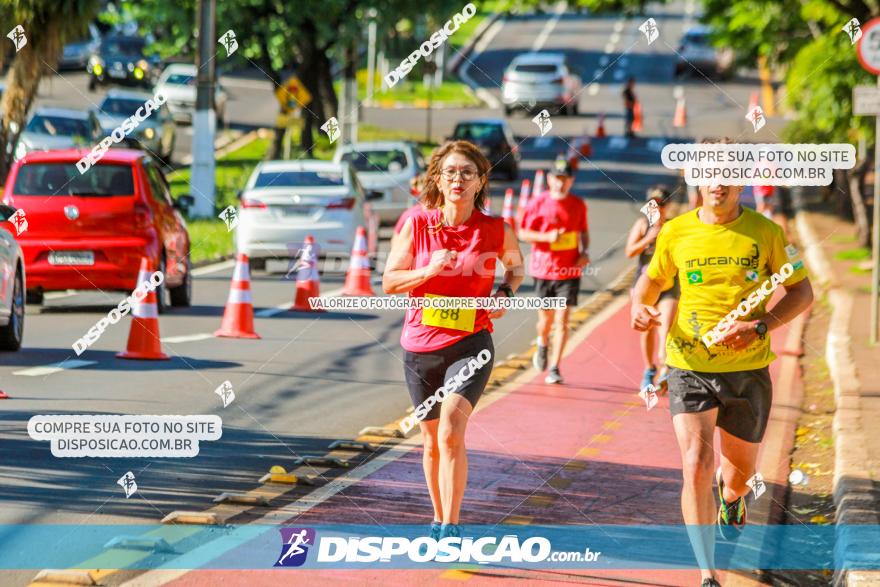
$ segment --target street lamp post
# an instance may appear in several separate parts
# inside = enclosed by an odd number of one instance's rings
[[[214,53],[215,23],[215,0],[199,0],[198,10],[199,24],[197,86],[196,103],[193,121],[193,159],[190,189],[195,201],[191,214],[195,217],[209,217],[215,214],[215,177],[214,140],[216,129],[216,120],[214,108],[214,92],[215,64]]]

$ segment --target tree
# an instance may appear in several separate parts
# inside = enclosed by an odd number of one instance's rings
[[[2,114],[0,121],[0,177],[5,178],[13,162],[14,147],[23,128],[29,110],[37,93],[40,81],[45,74],[53,72],[66,40],[73,35],[84,33],[89,22],[94,19],[99,9],[99,0],[0,0],[0,30],[4,33],[19,24],[24,28],[27,44],[14,54],[6,79],[6,88],[0,103]],[[6,45],[0,53],[0,61],[6,54]]]

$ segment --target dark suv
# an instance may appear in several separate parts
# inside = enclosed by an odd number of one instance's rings
[[[480,119],[458,123],[450,140],[466,140],[477,145],[493,166],[493,170],[499,171],[510,181],[518,180],[520,155],[512,132],[506,121],[499,119]]]

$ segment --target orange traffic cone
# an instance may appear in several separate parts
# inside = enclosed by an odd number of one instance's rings
[[[537,170],[535,176],[533,187],[531,194],[531,198],[533,199],[539,196],[543,193],[544,189],[544,170]]]
[[[309,297],[319,297],[319,274],[317,266],[317,254],[315,248],[314,238],[309,234],[306,238],[298,266],[294,304],[291,309],[295,311],[315,312],[324,310],[314,310],[309,303]]]
[[[1,391],[0,392],[0,399],[7,399],[10,397],[5,392]]]
[[[142,300],[132,299],[131,307],[132,321],[126,351],[116,354],[116,358],[143,360],[169,360],[168,356],[161,351],[161,346],[158,319],[157,299],[155,290],[148,290]],[[150,266],[149,259],[143,256],[138,274],[137,283],[137,288],[143,288],[142,284],[149,281],[153,272]]]
[[[262,338],[254,330],[254,314],[250,287],[249,262],[247,255],[239,253],[237,257],[229,294],[223,316],[220,329],[214,332],[214,336],[221,337],[256,339]]]
[[[678,128],[682,128],[687,125],[686,104],[684,97],[677,100],[673,123],[673,127]]]
[[[754,108],[759,106],[759,92],[755,91],[750,95],[750,99],[748,107],[748,112],[751,112]]]
[[[521,222],[529,200],[531,183],[528,179],[524,179],[521,184],[521,188],[518,201],[516,216],[517,227]]]
[[[358,226],[356,236],[351,255],[350,264],[346,276],[342,294],[356,296],[374,296],[370,281],[371,277],[370,266],[367,254],[367,249],[366,232],[363,226]]]
[[[631,129],[634,132],[641,132],[643,129],[643,125],[641,104],[639,101],[635,101],[633,111],[634,109],[634,117]]]
[[[505,192],[502,215],[503,221],[516,231],[516,222],[513,210],[513,199],[514,193],[512,188],[507,188]],[[528,181],[524,179],[524,183]]]
[[[599,114],[598,119],[598,124],[595,136],[595,138],[602,138],[606,137],[606,133],[604,125],[605,114]]]

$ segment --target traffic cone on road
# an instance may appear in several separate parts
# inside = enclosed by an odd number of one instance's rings
[[[751,93],[747,112],[751,112],[754,108],[760,106],[759,97],[759,91],[755,91]]]
[[[9,399],[9,395],[2,391],[0,391],[0,392],[0,399]]]
[[[512,188],[507,188],[505,192],[502,214],[503,221],[516,231],[516,222],[513,210],[513,199],[514,193]],[[524,184],[528,182],[528,180],[524,180]]]
[[[527,179],[522,181],[518,202],[516,216],[516,225],[519,226],[524,215],[529,199],[531,182]]]
[[[256,339],[262,338],[254,330],[254,315],[250,285],[249,262],[247,255],[238,253],[229,293],[220,329],[214,332],[214,336],[221,337]]]
[[[676,106],[673,123],[673,127],[678,128],[684,128],[687,124],[686,103],[684,98],[679,98],[676,103]]]
[[[349,269],[347,271],[342,294],[354,296],[374,296],[375,294],[372,289],[371,284],[371,276],[369,260],[367,256],[367,248],[366,231],[363,226],[358,226],[355,239],[352,250]]]
[[[136,298],[132,298],[131,309],[132,321],[126,351],[116,354],[116,358],[142,360],[169,360],[168,356],[161,351],[161,346],[158,319],[157,294],[154,290],[147,290],[146,294],[139,302]],[[142,284],[149,281],[153,272],[148,258],[142,257],[137,280],[137,288],[142,288]]]
[[[531,200],[539,196],[543,193],[544,189],[544,178],[545,178],[543,170],[537,170],[535,176],[533,187],[531,194]]]
[[[323,310],[314,310],[309,303],[309,297],[319,297],[319,274],[317,266],[317,262],[318,258],[313,236],[308,235],[305,240],[304,246],[299,260],[296,281],[296,292],[293,307],[290,309],[295,311],[314,312]]]
[[[631,128],[632,132],[641,132],[643,129],[643,121],[641,104],[639,101],[635,101],[633,110],[634,112],[633,122]]]
[[[606,137],[606,133],[604,124],[605,114],[598,114],[598,124],[595,136],[595,138],[602,138]]]

